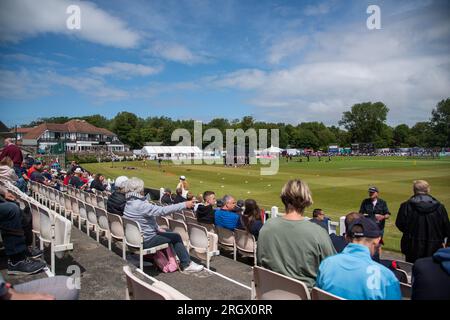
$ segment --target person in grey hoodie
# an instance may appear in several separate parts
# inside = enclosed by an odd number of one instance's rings
[[[441,248],[431,257],[418,259],[414,265],[412,271],[412,293],[411,300],[450,300],[450,248]]]
[[[447,244],[450,239],[450,224],[447,212],[443,204],[429,194],[430,190],[429,184],[423,180],[414,181],[414,196],[400,206],[396,220],[396,226],[403,234],[401,241],[401,250],[405,257],[406,261],[413,263],[419,258],[430,257],[439,249],[444,246],[445,238],[447,238]]]
[[[178,233],[159,230],[156,220],[156,216],[162,216],[177,212],[187,208],[191,208],[195,205],[193,201],[187,201],[182,203],[166,206],[159,206],[149,203],[144,195],[144,183],[141,179],[133,177],[126,182],[125,187],[127,201],[124,210],[124,216],[139,223],[143,233],[144,243],[144,248],[148,248],[167,243],[172,246],[180,261],[181,268],[185,272],[198,272],[203,270],[203,266],[195,263],[191,260],[188,252],[184,246],[181,236]]]

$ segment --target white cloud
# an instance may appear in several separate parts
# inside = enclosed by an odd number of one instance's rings
[[[303,36],[296,36],[286,37],[282,39],[277,39],[277,41],[273,44],[269,50],[268,61],[271,64],[278,64],[285,58],[290,56],[297,55],[304,49],[307,44],[308,40],[307,36],[301,35]]]
[[[156,41],[146,52],[154,56],[167,60],[185,64],[189,64],[208,63],[211,59],[203,55],[194,53],[186,47],[180,44],[172,42],[164,42]]]
[[[92,42],[114,47],[125,48],[135,47],[140,39],[140,35],[136,32],[127,27],[126,23],[120,19],[111,15],[105,11],[97,7],[94,3],[85,1],[53,0],[42,0],[38,1],[30,0],[2,0],[0,3],[0,41],[10,41],[17,42],[27,37],[30,37],[45,33],[64,34]],[[69,5],[79,5],[81,14],[81,30],[69,30],[66,25],[66,21],[70,15],[65,12]]]
[[[57,73],[53,71],[47,71],[42,69],[32,70],[22,68],[19,70],[12,70],[0,69],[0,97],[7,99],[35,99],[43,96],[54,95],[58,92],[58,86],[70,88],[82,94],[93,98],[99,101],[106,101],[123,99],[128,97],[129,93],[124,90],[110,86],[103,80],[98,78],[90,77],[84,74],[76,74],[70,75]]]
[[[100,66],[93,67],[88,69],[89,72],[102,76],[107,76],[111,75],[127,79],[133,76],[146,76],[153,75],[159,73],[162,69],[161,65],[156,67],[139,64],[128,63],[120,62],[110,62]]]
[[[304,13],[304,14],[308,16],[312,16],[326,14],[331,10],[331,5],[328,3],[319,3],[321,4],[313,5],[309,5],[305,8]]]
[[[412,123],[428,120],[432,108],[442,99],[449,97],[450,79],[450,58],[448,54],[450,34],[450,22],[444,18],[446,14],[435,10],[421,12],[396,20],[386,21],[382,31],[375,32],[353,25],[344,26],[338,30],[329,30],[313,33],[308,36],[308,46],[304,50],[306,55],[297,60],[298,51],[286,56],[269,54],[267,60],[274,62],[289,60],[295,63],[268,71],[256,69],[243,69],[216,77],[210,84],[218,88],[226,87],[240,90],[245,93],[247,103],[257,108],[257,113],[272,120],[277,119],[290,122],[322,120],[328,124],[337,124],[344,110],[348,110],[353,104],[366,101],[383,101],[390,109],[388,123]]]
[[[40,81],[38,75],[28,71],[29,70],[23,69],[13,71],[4,69],[0,69],[0,97],[10,99],[24,99],[38,97],[47,95],[51,94],[48,86]]]

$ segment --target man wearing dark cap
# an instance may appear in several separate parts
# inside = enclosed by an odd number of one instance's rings
[[[320,265],[317,279],[316,286],[330,293],[346,299],[355,300],[401,300],[401,294],[399,282],[393,273],[386,267],[374,261],[371,257],[376,251],[381,239],[381,230],[373,220],[365,217],[361,217],[353,221],[349,226],[346,236],[350,243],[346,247],[341,253],[327,258]]]
[[[389,218],[390,214],[387,204],[384,200],[379,198],[379,191],[377,187],[373,186],[368,189],[369,194],[369,198],[366,198],[361,204],[359,212],[365,216],[375,221],[378,225],[381,231],[381,237],[383,237],[384,232],[385,220]]]

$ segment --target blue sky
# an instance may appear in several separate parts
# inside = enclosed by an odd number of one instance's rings
[[[288,122],[294,124],[303,121],[321,121],[329,125],[337,123],[341,116],[352,104],[365,101],[384,101],[390,109],[388,122],[393,125],[427,120],[436,102],[450,96],[450,1],[367,1],[363,0],[299,1],[177,1],[111,0],[85,1],[53,0],[1,0],[0,5],[0,120],[11,126],[26,123],[39,117],[66,115],[73,116],[99,113],[109,118],[121,111],[131,111],[142,117],[165,115],[174,118],[208,121],[216,116],[232,119],[250,115],[259,120]],[[381,10],[381,30],[369,30],[366,26],[367,6],[377,4]],[[66,8],[72,4],[80,5],[81,13],[81,30],[68,30]]]

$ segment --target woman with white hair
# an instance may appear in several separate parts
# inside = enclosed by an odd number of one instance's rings
[[[185,272],[200,272],[204,267],[195,263],[191,260],[188,252],[184,246],[181,236],[177,233],[171,232],[165,232],[159,229],[156,220],[156,216],[162,216],[177,212],[187,208],[188,209],[194,206],[194,201],[188,201],[181,203],[162,207],[155,205],[149,203],[144,195],[144,183],[141,179],[133,177],[126,182],[125,190],[126,192],[126,203],[124,212],[124,216],[133,220],[139,223],[143,233],[144,241],[143,248],[148,248],[167,243],[171,245],[180,260],[181,269]]]

